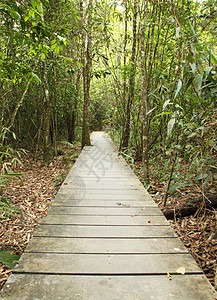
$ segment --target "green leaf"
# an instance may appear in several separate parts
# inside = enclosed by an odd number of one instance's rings
[[[37,2],[34,0],[32,0],[32,7],[35,9],[37,5]]]
[[[33,78],[38,84],[42,82],[41,81],[39,77],[34,73],[32,71],[32,76]]]
[[[22,176],[22,173],[10,173],[1,175],[0,176],[1,177],[5,178],[10,177],[18,177]]]
[[[163,112],[159,114],[158,114],[153,117],[153,120],[158,117],[164,115],[168,115],[172,113],[168,112]]]
[[[12,17],[16,20],[20,20],[21,18],[20,14],[16,11],[12,10],[10,10],[10,13]]]
[[[10,206],[10,204],[7,199],[3,198],[1,198],[1,203],[2,201],[5,205]]]
[[[0,184],[2,187],[1,183],[3,183],[7,182],[7,179],[5,177],[4,179],[0,179]]]
[[[57,47],[57,43],[55,43],[51,45],[51,50],[55,49]]]
[[[186,183],[176,182],[175,184],[171,185],[168,191],[168,193],[172,193],[173,192],[177,189],[184,187],[189,186],[192,184],[190,183]]]
[[[182,81],[179,79],[176,92],[174,98],[175,99],[179,92],[182,86]]]
[[[188,126],[195,126],[199,127],[199,125],[195,123],[186,123],[183,125]]]
[[[217,58],[213,53],[211,49],[209,51],[207,47],[205,47],[205,49],[209,54],[209,60],[213,59],[213,60],[217,65]]]
[[[17,255],[15,254],[11,251],[0,251],[0,262],[5,265],[9,266],[10,268],[14,268],[16,264],[20,257],[20,255]]]
[[[168,122],[167,133],[167,137],[169,138],[171,136],[172,132],[176,119],[174,118],[173,118]]]
[[[56,56],[57,54],[58,56],[60,49],[60,47],[57,45],[54,51]]]

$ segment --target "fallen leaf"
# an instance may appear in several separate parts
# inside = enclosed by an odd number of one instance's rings
[[[117,204],[117,205],[121,206],[121,203],[119,202],[115,204]]]
[[[142,210],[145,210],[146,208],[147,207],[143,207]]]
[[[132,215],[130,216],[132,217],[139,216],[136,214]]]
[[[178,268],[176,271],[178,273],[184,275],[185,273],[185,267],[181,266],[183,267]]]
[[[168,279],[171,280],[172,280],[172,276],[167,272]]]
[[[151,220],[148,220],[148,223],[151,223]]]

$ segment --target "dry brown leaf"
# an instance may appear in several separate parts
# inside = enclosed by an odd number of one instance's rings
[[[184,275],[185,273],[185,267],[183,266],[181,267],[180,267],[175,271],[178,273]]]

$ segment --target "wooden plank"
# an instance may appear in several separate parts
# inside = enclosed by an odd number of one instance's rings
[[[100,187],[98,189],[94,187],[89,189],[84,185],[82,186],[74,186],[71,188],[67,186],[63,186],[59,189],[59,193],[64,193],[71,194],[72,197],[75,193],[75,191],[80,191],[85,192],[86,196],[90,196],[94,197],[94,196],[103,198],[104,196],[111,197],[109,198],[120,196],[127,199],[134,198],[138,198],[144,199],[148,197],[148,195],[141,186],[134,189],[125,189],[127,188],[120,189],[112,189],[112,187],[108,189],[100,189]],[[99,185],[100,186],[100,182]]]
[[[7,282],[1,295],[3,299],[11,300],[38,299],[59,299],[82,300],[139,300],[213,300],[215,295],[213,289],[204,276],[198,275],[172,275],[172,279],[170,282],[166,275],[132,276],[82,276],[60,275],[13,274]]]
[[[147,207],[151,207],[155,208],[158,206],[152,201],[147,201],[127,200],[99,200],[101,199],[95,200],[71,200],[61,196],[59,196],[54,200],[52,202],[52,207],[57,206],[63,206],[61,207],[68,206],[76,206],[85,207],[83,206],[90,207],[113,207],[113,208],[118,206],[125,207],[140,208]]]
[[[169,282],[166,276],[143,276],[139,277],[133,276],[126,277],[126,276],[117,277],[101,276],[72,276],[66,275],[62,276],[54,275],[47,276],[43,275],[34,275],[12,275],[5,288],[4,296],[9,300],[15,299],[11,295],[15,289],[16,293],[16,299],[19,300],[28,299],[28,296],[34,294],[34,286],[40,287],[38,290],[38,299],[70,299],[75,300],[79,299],[98,300],[104,299],[107,300],[124,300],[141,299],[150,300],[148,299],[163,300],[200,300],[204,299],[209,300],[213,299],[212,294],[213,290],[204,277],[200,275],[184,276],[173,276],[173,280]],[[163,283],[159,289],[159,281]],[[55,285],[56,289],[53,288]]]
[[[19,261],[19,265],[15,267],[14,272],[24,273],[25,272],[29,273],[76,274],[123,274],[159,274],[176,273],[177,269],[184,266],[185,268],[186,274],[193,273],[203,273],[190,254],[129,254],[118,255],[113,254],[109,255],[103,254],[65,254],[43,253],[24,253]]]
[[[163,216],[162,212],[160,211],[158,207],[152,207],[134,208],[131,207],[129,208],[117,205],[115,208],[105,207],[79,207],[53,206],[51,207],[48,212],[53,215],[86,215],[115,216],[115,215],[120,216],[120,215],[125,216],[131,216],[135,215],[142,216],[140,215],[153,216]]]
[[[135,191],[139,190],[139,187],[137,181],[136,183],[122,182],[118,182],[118,180],[115,182],[97,182],[97,178],[96,177],[95,181],[91,181],[81,180],[77,181],[69,180],[65,181],[64,189],[65,188],[69,189],[82,188],[86,188],[86,190],[137,190]],[[142,190],[142,185],[141,188]]]
[[[152,239],[154,238],[144,239],[130,239],[92,238],[59,238],[33,237],[25,252],[44,253],[48,252],[51,253],[80,253],[103,254],[137,253],[141,253],[145,254],[149,253],[188,253],[187,249],[186,249],[178,238],[160,238]]]
[[[115,175],[112,177],[104,177],[100,178],[100,184],[103,183],[115,183],[117,182],[123,184],[123,183],[132,184],[137,184],[142,185],[138,178],[134,176],[135,175],[128,177],[130,176],[125,177],[125,176],[120,177]],[[90,176],[84,177],[76,174],[71,176],[69,174],[66,178],[64,182],[65,183],[73,183],[81,182],[97,184],[98,186],[99,182],[96,177],[88,177]]]
[[[106,191],[108,190],[100,191],[86,190],[85,188],[81,189],[73,189],[61,188],[61,189],[58,193],[56,199],[62,198],[71,200],[100,200],[123,201],[127,200],[136,201],[141,200],[139,201],[144,201],[144,205],[146,201],[151,202],[155,204],[154,200],[152,199],[150,195],[143,193],[138,194],[138,192],[136,191],[131,191],[133,192],[132,194],[130,190],[124,192],[126,193],[120,193],[125,191],[124,190],[120,191],[114,191],[109,194]]]
[[[46,217],[41,220],[41,224],[51,224],[80,225],[132,225],[130,226],[137,225],[168,225],[169,227],[169,224],[165,218],[164,216],[137,216],[133,217],[129,216],[88,216],[66,215],[54,215],[48,214],[47,217]]]
[[[83,178],[90,178],[95,179],[97,178],[98,180],[105,179],[117,178],[120,179],[130,180],[130,178],[134,178],[135,179],[134,175],[128,171],[127,172],[123,171],[113,171],[115,170],[108,172],[109,171],[104,172],[95,170],[94,172],[86,170],[87,171],[80,169],[72,169],[68,175],[67,179],[70,180],[74,178],[75,176],[79,176]],[[100,179],[99,178],[100,176]]]
[[[177,237],[175,233],[170,226],[89,226],[57,225],[46,225],[40,224],[36,231],[35,230],[34,236],[55,237],[97,237],[126,238],[142,238],[151,237],[155,238],[162,237],[168,238],[169,237]]]
[[[79,169],[83,168],[82,169],[82,173],[83,172],[87,171],[93,174],[96,172],[94,171],[101,173],[102,174],[114,172],[118,172],[122,173],[126,171],[130,171],[130,167],[127,165],[120,164],[120,165],[117,164],[113,165],[113,163],[107,163],[104,161],[95,162],[90,160],[88,156],[87,159],[82,160],[81,156],[80,158],[76,164],[74,166],[74,171],[78,170],[77,174],[79,174]]]

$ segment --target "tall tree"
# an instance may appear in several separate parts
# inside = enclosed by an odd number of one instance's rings
[[[149,182],[148,161],[148,128],[147,107],[147,85],[148,87],[147,79],[148,81],[147,74],[147,70],[145,54],[145,37],[147,25],[148,2],[148,1],[145,1],[143,11],[142,24],[141,28],[140,41],[141,69],[142,79],[142,145],[143,147],[142,156],[143,169],[144,179],[147,184]]]
[[[89,114],[90,94],[91,69],[92,63],[92,8],[92,0],[89,0],[89,2],[87,10],[88,15],[87,22],[87,26],[85,26],[84,21],[84,15],[83,0],[80,0],[80,15],[82,30],[82,59],[81,59],[83,67],[83,89],[84,97],[83,114],[82,137],[82,149],[86,144],[87,146],[91,145],[90,139],[89,126]]]
[[[121,147],[120,148],[125,151],[128,147],[130,135],[130,129],[131,109],[134,97],[135,76],[136,74],[136,53],[137,33],[137,21],[138,7],[137,0],[134,1],[133,16],[133,42],[132,46],[131,65],[130,69],[129,88],[129,92],[128,99],[126,107],[125,115],[125,119],[121,143]]]

